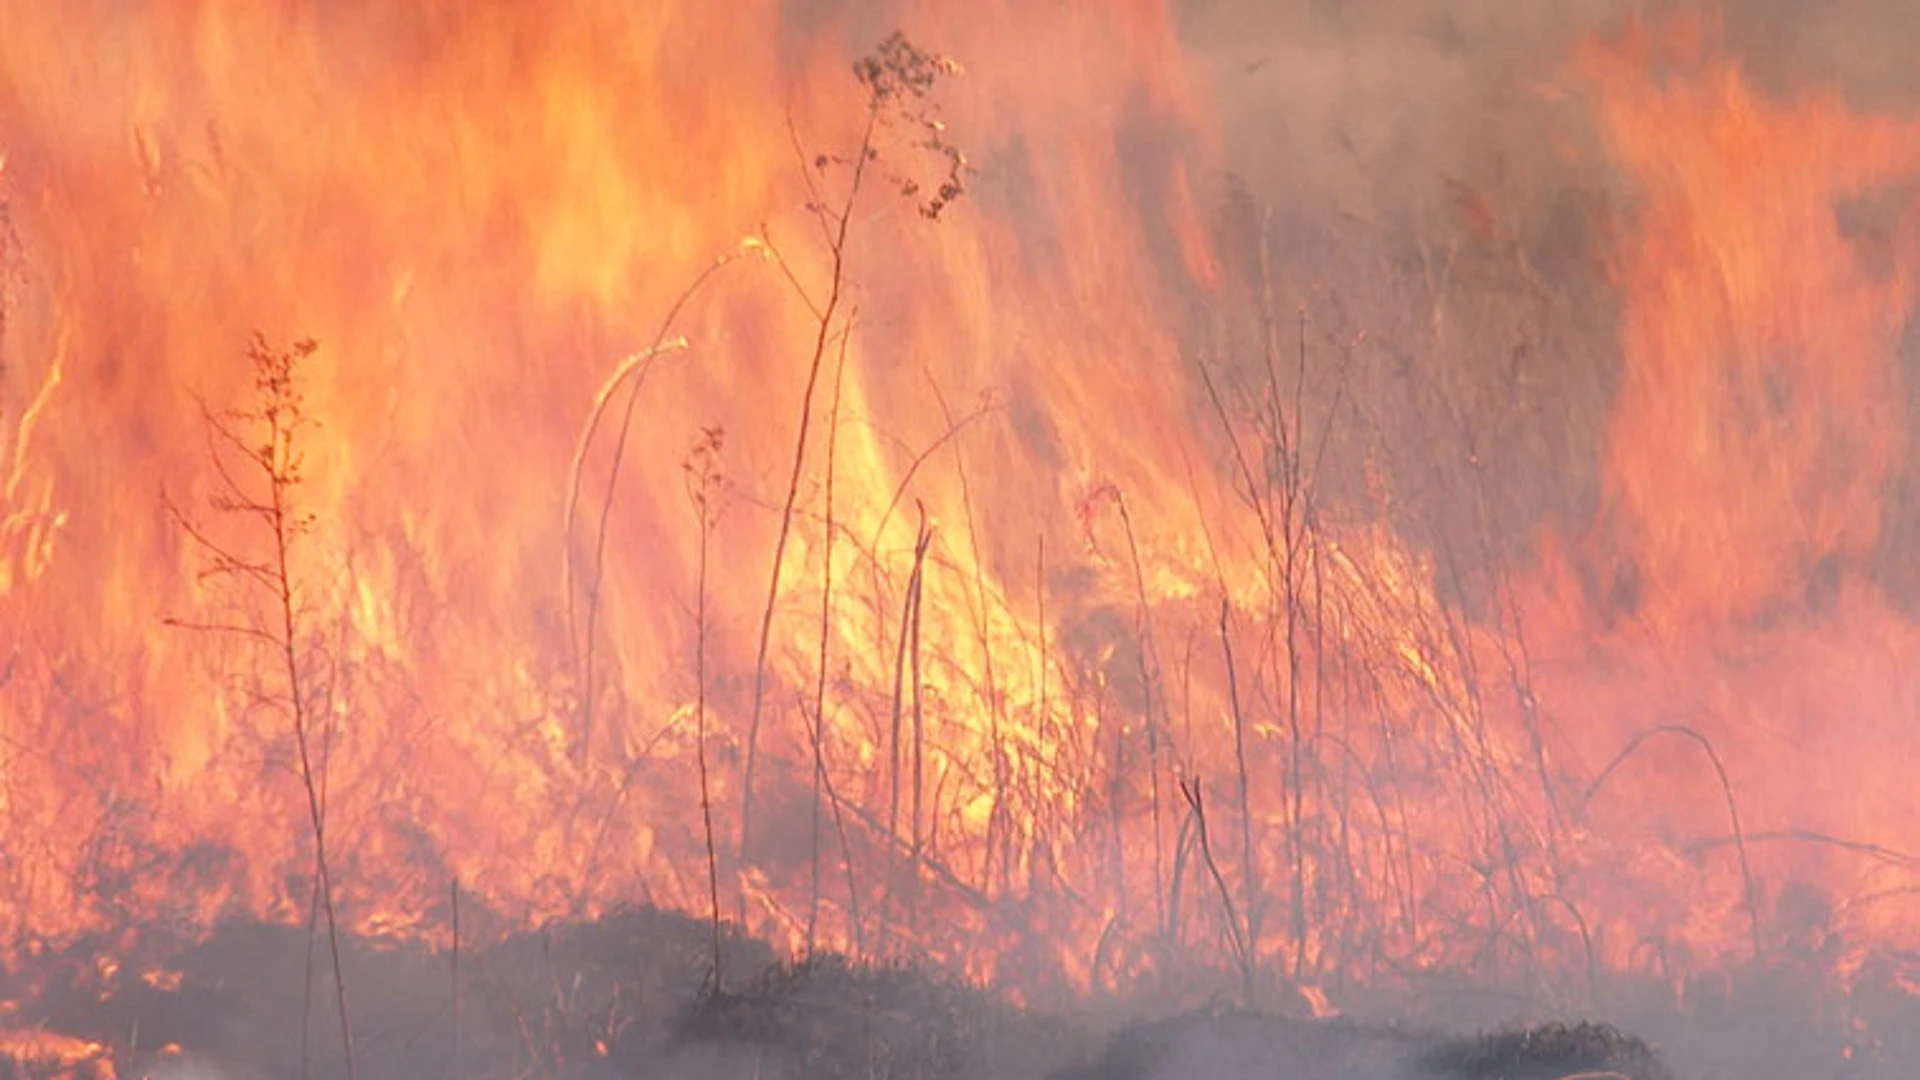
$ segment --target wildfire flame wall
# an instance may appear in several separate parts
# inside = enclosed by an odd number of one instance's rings
[[[224,917],[308,918],[315,861],[287,679],[298,679],[339,911],[357,929],[444,936],[453,886],[503,927],[645,901],[706,911],[705,768],[723,913],[789,945],[928,957],[1032,994],[1194,964],[1306,986],[1447,967],[1573,985],[1598,966],[1674,980],[1759,956],[1803,960],[1843,983],[1920,930],[1911,865],[1920,635],[1914,614],[1910,348],[1920,136],[1911,100],[1768,41],[1760,15],[1513,19],[1413,5],[1256,15],[1233,5],[594,4],[0,4],[0,935],[11,956],[96,933],[195,932]],[[272,350],[306,339],[288,639],[274,597],[209,551],[266,559],[276,537],[230,498],[255,480],[223,435],[257,409],[254,333]],[[853,66],[896,28],[931,55],[931,86],[879,102]]]

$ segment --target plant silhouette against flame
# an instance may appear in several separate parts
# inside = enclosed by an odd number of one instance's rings
[[[971,169],[964,154],[948,140],[930,94],[939,78],[960,73],[956,62],[918,48],[897,31],[854,65],[854,74],[866,92],[866,117],[858,146],[850,155],[816,154],[804,174],[809,196],[806,207],[818,225],[828,264],[825,299],[817,302],[778,247],[762,231],[765,249],[814,319],[816,332],[810,355],[787,487],[772,557],[766,603],[762,609],[754,669],[751,712],[747,734],[739,829],[739,864],[743,871],[750,863],[757,765],[766,691],[767,659],[785,559],[806,463],[816,394],[829,351],[837,342],[843,350],[853,331],[853,318],[845,309],[849,287],[849,235],[870,171],[880,169],[902,197],[916,199],[920,215],[933,221],[964,192],[964,178]],[[881,128],[905,128],[907,149],[937,160],[944,171],[931,196],[922,199],[926,185],[881,155]],[[822,184],[836,170],[846,171],[845,187],[836,197],[825,193]],[[797,133],[793,133],[795,152],[806,162]],[[816,781],[821,764],[816,746]],[[816,716],[815,739],[823,721]]]
[[[315,755],[299,624],[303,608],[293,568],[295,545],[313,530],[314,515],[300,509],[293,495],[303,480],[304,453],[299,447],[300,435],[319,424],[307,414],[296,370],[319,350],[316,340],[302,338],[286,349],[274,348],[257,332],[247,350],[254,373],[252,405],[217,413],[201,405],[218,487],[208,501],[214,512],[241,525],[253,525],[255,537],[250,544],[218,538],[169,501],[168,512],[209,561],[201,580],[233,581],[242,593],[265,594],[271,607],[264,613],[249,613],[232,622],[198,622],[169,617],[169,626],[234,635],[262,646],[285,677],[281,692],[262,696],[285,711],[290,718],[315,852],[315,905],[325,918],[347,1077],[355,1077],[353,1040],[326,842],[324,754]],[[307,1070],[305,1042],[309,1010],[303,1010],[303,1075]],[[265,555],[249,553],[254,544],[267,548]]]
[[[699,532],[696,593],[696,754],[703,833],[707,866],[712,955],[710,978],[711,989],[717,993],[723,989],[721,921],[718,866],[707,755],[707,624],[709,552],[711,535],[724,510],[728,488],[723,455],[724,432],[720,427],[702,428],[700,438],[682,463],[683,479]]]

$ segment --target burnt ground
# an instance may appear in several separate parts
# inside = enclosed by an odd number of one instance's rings
[[[1645,1041],[1607,1025],[1550,1023],[1539,1026],[1452,1037],[1342,1021],[1311,1021],[1235,1012],[1191,1015],[1129,1027],[1114,1035],[1091,1065],[1062,1073],[1060,1080],[1168,1080],[1177,1076],[1228,1080],[1282,1077],[1303,1080],[1557,1080],[1577,1076],[1603,1076],[1634,1080],[1671,1080],[1671,1075]]]
[[[438,1078],[581,1080],[766,1078],[1008,1078],[1012,1080],[1559,1080],[1570,1077],[1646,1080],[1878,1080],[1919,1075],[1920,997],[1876,997],[1877,1013],[1853,1001],[1838,1009],[1783,992],[1778,978],[1729,979],[1726,994],[1684,1010],[1644,1003],[1611,1009],[1632,1029],[1543,1014],[1508,1000],[1507,1014],[1529,1022],[1484,1027],[1460,1022],[1472,993],[1429,986],[1426,1006],[1407,996],[1386,1019],[1315,1020],[1214,1006],[1191,1008],[1149,991],[1051,1009],[1021,1007],[995,994],[911,967],[852,963],[836,956],[785,964],[766,944],[734,935],[724,941],[724,991],[710,987],[711,931],[701,921],[657,910],[634,910],[507,936],[459,954],[416,945],[349,938],[343,955],[359,1080]],[[130,949],[124,942],[87,941],[23,961],[0,984],[0,1078],[228,1080],[345,1076],[325,938],[313,939],[311,991],[306,930],[250,922],[227,925],[198,942]]]

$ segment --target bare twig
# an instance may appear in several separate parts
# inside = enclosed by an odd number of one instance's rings
[[[1250,772],[1247,761],[1245,733],[1246,723],[1241,705],[1239,683],[1230,630],[1231,603],[1223,595],[1220,609],[1219,628],[1228,679],[1229,698],[1234,734],[1238,804],[1241,829],[1243,889],[1248,937],[1258,944],[1259,912],[1262,906],[1259,869],[1255,861],[1254,826],[1250,793]],[[1198,802],[1198,785],[1195,781],[1195,798],[1189,801]],[[1247,963],[1253,964],[1256,958],[1250,952]]]
[[[1651,739],[1664,735],[1679,737],[1697,744],[1704,752],[1716,776],[1725,801],[1744,885],[1752,950],[1756,961],[1764,957],[1760,920],[1757,884],[1750,865],[1745,834],[1729,777],[1717,752],[1710,741],[1696,729],[1679,723],[1653,727],[1634,736],[1597,775],[1583,796],[1583,802],[1590,802],[1618,767]]]
[[[719,878],[706,747],[707,637],[708,568],[711,534],[721,511],[725,484],[721,455],[723,437],[720,428],[707,428],[683,466],[683,479],[695,514],[699,540],[696,589],[696,754],[710,906],[711,954],[710,989],[713,994],[723,993],[721,918],[718,885]]]
[[[960,486],[971,554],[975,629],[982,652],[989,722],[989,752],[991,763],[991,806],[987,824],[983,878],[990,893],[993,887],[996,843],[1005,827],[1007,788],[1007,765],[1002,736],[1003,708],[994,668],[994,653],[990,623],[991,616],[984,569],[985,556],[979,541],[970,482],[959,442],[954,440],[954,463]],[[928,380],[948,430],[958,430],[959,424],[938,385],[929,373]]]
[[[837,438],[848,345],[855,313],[849,313],[849,332],[840,336],[831,402],[828,413],[824,501],[825,524],[823,545],[821,602],[818,628],[819,640],[813,710],[816,720],[811,729],[814,792],[811,807],[811,859],[809,900],[805,945],[806,956],[812,957],[814,951],[820,904],[821,848],[821,817],[823,790],[827,783],[825,749],[826,691],[832,623],[834,538],[836,534],[834,491]]]
[[[568,493],[563,525],[563,579],[570,646],[579,645],[580,721],[575,752],[576,761],[584,763],[590,750],[594,717],[593,665],[595,656],[597,619],[605,564],[605,551],[614,495],[641,392],[655,362],[661,355],[686,349],[685,339],[668,340],[667,336],[682,309],[712,277],[739,255],[736,251],[717,260],[696,276],[669,308],[650,347],[628,357],[601,386],[570,463]],[[586,455],[612,397],[630,377],[632,385],[616,436],[595,532],[591,573],[586,585],[587,605],[584,628],[577,626],[573,537]]]
[[[907,584],[903,605],[899,643],[896,650],[889,745],[889,805],[886,825],[888,836],[898,843],[901,795],[902,751],[902,731],[908,687],[906,681],[910,652],[914,676],[911,691],[914,695],[915,727],[916,735],[920,726],[919,682],[917,636],[919,604],[927,552],[933,538],[933,530],[926,520],[924,507],[920,507],[921,519],[915,546],[913,567]],[[916,755],[915,766],[913,837],[905,845],[917,863],[919,852],[918,761]],[[892,905],[890,891],[888,901],[882,908],[882,946],[889,947]]]
[[[1251,1008],[1255,999],[1255,986],[1253,970],[1253,943],[1247,937],[1235,912],[1230,890],[1212,854],[1200,779],[1195,777],[1180,781],[1179,787],[1189,806],[1196,826],[1203,859],[1219,892],[1231,945],[1242,976],[1244,1001]]]
[[[290,716],[314,849],[316,901],[325,918],[346,1070],[349,1080],[355,1076],[354,1045],[327,848],[324,759],[317,760],[311,744],[307,688],[301,662],[301,639],[293,564],[293,544],[312,526],[312,517],[298,510],[292,495],[302,479],[303,459],[297,437],[315,423],[305,414],[303,396],[297,384],[297,367],[317,351],[317,342],[304,338],[285,350],[272,348],[256,333],[247,351],[254,370],[255,405],[218,416],[203,407],[212,461],[223,487],[209,502],[218,511],[251,519],[265,530],[272,551],[265,559],[249,559],[175,511],[175,520],[210,560],[208,576],[231,576],[267,591],[275,608],[269,625],[247,628],[218,625],[219,632],[245,631],[241,635],[272,648],[283,678],[285,696],[280,702]],[[222,443],[246,465],[263,491],[256,493],[228,467]],[[216,625],[175,620],[176,626]]]
[[[915,149],[938,157],[946,166],[946,175],[933,196],[920,204],[920,213],[931,220],[963,192],[961,177],[970,170],[962,153],[944,138],[944,127],[931,117],[927,95],[938,78],[958,71],[947,59],[915,48],[903,35],[896,32],[854,65],[854,74],[866,92],[866,116],[852,156],[843,158],[821,153],[812,159],[813,168],[824,171],[830,165],[849,166],[849,179],[837,204],[828,204],[807,167],[796,131],[789,130],[810,196],[806,207],[819,226],[828,266],[824,299],[816,301],[769,239],[766,245],[814,320],[814,342],[807,368],[788,481],[772,555],[766,600],[761,613],[742,781],[739,861],[743,870],[749,863],[760,742],[764,713],[768,651],[812,424],[814,398],[830,341],[850,328],[840,325],[839,313],[849,291],[849,236],[870,171],[882,162],[876,139],[884,122],[900,119],[918,129]],[[896,174],[886,176],[904,196],[918,196],[919,182]]]
[[[837,212],[823,209],[819,212],[832,213],[836,222],[828,245],[829,265],[827,296],[816,318],[815,339],[807,370],[785,497],[771,560],[766,602],[763,607],[756,654],[742,787],[740,827],[737,858],[741,869],[748,865],[760,735],[763,719],[767,657],[785,561],[812,424],[813,402],[821,370],[847,283],[847,241],[854,209],[872,153],[874,134],[882,106],[879,97],[870,97],[865,129],[861,138],[846,197]]]

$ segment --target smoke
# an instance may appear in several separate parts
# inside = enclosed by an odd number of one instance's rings
[[[177,1048],[169,1048],[160,1052],[152,1063],[132,1069],[132,1075],[142,1080],[254,1080],[265,1075],[266,1070],[241,1066],[238,1062],[228,1062],[223,1065],[217,1064],[205,1055],[197,1053],[184,1053]]]
[[[1589,606],[1631,613],[1646,582],[1619,563],[1620,523],[1606,487],[1609,421],[1623,394],[1623,255],[1646,211],[1646,195],[1607,147],[1595,92],[1570,62],[1586,42],[1629,34],[1635,25],[1682,26],[1706,52],[1730,57],[1761,100],[1784,107],[1834,94],[1854,117],[1904,122],[1920,105],[1909,57],[1920,40],[1920,9],[1855,1],[1812,8],[1766,0],[1701,11],[1701,6],[1588,0],[1549,5],[1428,2],[1268,4],[1198,0],[1183,6],[1181,30],[1219,105],[1223,166],[1215,234],[1242,300],[1252,299],[1261,276],[1261,236],[1289,351],[1296,305],[1306,310],[1310,396],[1323,408],[1340,392],[1350,405],[1327,465],[1336,498],[1378,489],[1369,468],[1384,467],[1397,528],[1438,554],[1440,583],[1477,614],[1489,604],[1489,565],[1536,566],[1550,537],[1573,538]],[[1706,654],[1677,659],[1666,670],[1748,704],[1720,703],[1727,734],[1798,747],[1768,767],[1764,750],[1732,768],[1749,813],[1784,822],[1827,811],[1897,836],[1875,812],[1875,755],[1899,754],[1904,676],[1808,660],[1807,690],[1758,704],[1776,682],[1759,668],[1720,667]],[[1920,353],[1910,313],[1890,360],[1906,442],[1879,488],[1877,547],[1844,570],[1822,559],[1797,579],[1772,582],[1787,606],[1821,610],[1846,572],[1911,616],[1920,600],[1916,564]],[[1756,1076],[1811,1075],[1787,1041],[1733,1033],[1741,1016],[1794,1014],[1784,980],[1717,993],[1690,986],[1687,1006],[1726,1025],[1716,1036],[1705,1022],[1685,1036],[1692,1066],[1751,1061]],[[1831,211],[1864,279],[1895,275],[1912,228],[1912,179],[1835,201]],[[1653,682],[1621,698],[1611,720],[1680,708],[1688,690]],[[1773,611],[1753,620],[1752,653],[1790,661],[1807,647],[1762,637],[1780,618]],[[1817,394],[1791,399],[1782,418],[1808,432],[1847,418],[1820,415]],[[1854,328],[1822,325],[1817,311],[1799,340],[1817,351]],[[1257,353],[1254,329],[1226,332],[1230,354]],[[1662,68],[1657,50],[1648,77],[1656,86],[1688,77]],[[1795,883],[1787,883],[1769,917],[1784,925]],[[1769,469],[1768,447],[1731,469]],[[1834,708],[1821,694],[1858,700],[1857,708]],[[1338,350],[1365,335],[1348,360]],[[1830,910],[1811,921],[1831,928]]]
[[[1265,237],[1276,309],[1306,308],[1312,364],[1327,377],[1309,386],[1323,404],[1343,392],[1357,422],[1337,426],[1327,474],[1334,492],[1361,492],[1367,468],[1387,464],[1401,530],[1443,552],[1493,549],[1502,558],[1529,559],[1541,534],[1576,535],[1607,524],[1600,475],[1620,372],[1618,254],[1640,211],[1640,195],[1603,144],[1592,91],[1572,65],[1583,44],[1648,26],[1687,25],[1707,50],[1728,54],[1762,95],[1781,103],[1836,90],[1854,111],[1900,115],[1920,101],[1906,58],[1920,38],[1920,13],[1859,1],[1808,9],[1769,0],[1725,6],[1586,0],[1550,5],[1404,0],[1366,5],[1325,0],[1283,5],[1196,0],[1181,6],[1181,33],[1219,105],[1223,166],[1217,239],[1247,298],[1260,278],[1257,244]],[[1910,609],[1920,595],[1909,552],[1920,518],[1908,494],[1919,471],[1910,450],[1887,491],[1872,575]],[[1881,262],[1907,196],[1836,206],[1863,263]],[[1916,349],[1901,350],[1909,429],[1920,419],[1912,393]],[[1343,365],[1333,350],[1364,335],[1369,346]],[[1472,570],[1456,584],[1476,600]]]
[[[1855,0],[1808,9],[1785,0],[1752,0],[1723,6],[1629,0],[1583,0],[1517,7],[1492,0],[1397,0],[1365,4],[1328,0],[1274,5],[1231,0],[1190,0],[1181,6],[1183,40],[1212,73],[1234,166],[1330,199],[1343,187],[1349,211],[1400,204],[1445,174],[1461,179],[1552,164],[1566,149],[1538,141],[1521,119],[1538,113],[1575,48],[1592,36],[1617,33],[1634,21],[1701,19],[1766,91],[1785,98],[1814,87],[1839,87],[1857,109],[1895,109],[1911,105],[1920,94],[1909,70],[1911,50],[1920,39],[1920,10]]]
[[[416,912],[442,895],[442,869],[529,912],[580,910],[580,897],[636,894],[649,880],[671,903],[685,870],[693,549],[675,468],[697,427],[722,423],[747,491],[773,490],[790,451],[793,374],[777,364],[804,319],[739,299],[689,314],[699,360],[664,371],[649,391],[667,417],[639,434],[654,487],[621,497],[602,686],[633,705],[610,768],[577,771],[558,753],[577,662],[557,642],[557,481],[607,357],[645,341],[684,281],[768,217],[783,241],[812,234],[796,226],[789,123],[830,146],[839,101],[808,101],[819,71],[845,75],[841,45],[875,41],[909,4],[771,4],[778,47],[688,4],[675,20],[602,16],[342,19],[299,62],[238,48],[199,22],[100,17],[121,36],[169,46],[131,54],[158,90],[104,67],[43,61],[45,86],[26,74],[0,83],[46,299],[72,307],[71,404],[36,453],[77,515],[70,531],[125,559],[64,549],[21,626],[54,643],[20,668],[14,699],[33,706],[9,740],[58,748],[13,785],[51,808],[77,790],[69,772],[106,776],[95,838],[41,841],[50,854],[224,842],[235,819],[279,822],[257,778],[227,763],[263,757],[242,719],[205,738],[187,720],[208,712],[198,683],[167,677],[185,648],[146,642],[156,591],[190,579],[172,524],[149,521],[153,537],[93,509],[159,460],[179,488],[206,472],[194,410],[164,404],[204,381],[217,405],[244,369],[190,362],[238,339],[246,322],[320,332],[334,366],[321,372],[315,407],[328,418],[315,456],[321,515],[337,528],[356,652],[342,668],[379,674],[357,682],[336,813],[370,865],[364,887]],[[1003,642],[1053,635],[1067,674],[1089,672],[1114,755],[1111,777],[1190,769],[1127,740],[1169,713],[1174,681],[1150,644],[1149,614],[1161,620],[1159,648],[1212,654],[1211,610],[1184,626],[1179,601],[1210,610],[1213,578],[1161,587],[1152,572],[1182,560],[1106,575],[1062,568],[1101,523],[1101,556],[1121,572],[1139,520],[1147,548],[1197,527],[1177,508],[1236,506],[1223,461],[1181,460],[1220,427],[1175,356],[1197,353],[1227,382],[1258,386],[1269,337],[1305,356],[1306,410],[1325,433],[1323,498],[1359,518],[1384,511],[1409,546],[1433,554],[1438,588],[1485,617],[1499,577],[1544,564],[1553,537],[1608,537],[1607,441],[1623,393],[1621,246],[1645,208],[1606,144],[1591,87],[1568,63],[1594,37],[1681,15],[1663,5],[1194,0],[1176,9],[1183,54],[1169,57],[1153,3],[1126,12],[1143,30],[1069,11],[1015,23],[1020,35],[970,31],[963,21],[909,28],[971,68],[973,95],[955,94],[955,129],[982,165],[966,206],[984,205],[982,232],[894,230],[892,202],[862,251],[861,341],[841,475],[841,514],[857,506],[849,476],[872,484],[866,515],[907,528],[913,453],[933,462],[919,480],[947,484],[943,542],[981,559],[1008,597]],[[1912,108],[1920,17],[1859,0],[1806,12],[1781,0],[1745,3],[1699,25],[1778,101],[1836,86],[1859,110]],[[988,658],[985,574],[935,573],[933,606],[950,614],[942,665],[954,670],[952,761],[992,761],[978,719],[1023,699],[1041,719],[1014,785],[1050,793],[1058,782],[1075,806],[1095,805],[1108,751],[1091,741],[1081,757],[1048,716],[1072,687],[1017,693],[1004,645],[997,676]],[[1836,702],[1819,678],[1751,698],[1785,702],[1770,742],[1742,758],[1723,746],[1738,782],[1762,783],[1782,763],[1769,826],[1818,800],[1809,762],[1850,760],[1804,748],[1807,730],[1830,731],[1835,744],[1890,714],[1875,678],[1898,666],[1853,667],[1844,642],[1831,654],[1762,649],[1765,660],[1827,658],[1816,673],[1863,689]],[[1656,665],[1638,655],[1562,676],[1566,775],[1589,779],[1631,737]],[[1705,890],[1705,855],[1652,868],[1683,885],[1646,902],[1614,885],[1616,848],[1595,846],[1589,911],[1664,932],[1684,916],[1710,945],[1748,911],[1716,919],[1710,904],[1672,914]],[[716,563],[746,585],[715,620],[716,725],[740,708],[745,641],[763,595],[753,506],[729,522]],[[1893,469],[1874,564],[1861,572],[1896,596],[1920,597],[1909,457]],[[891,637],[853,620],[835,641],[835,692],[884,719]],[[252,840],[245,897],[231,903],[253,913],[303,895],[306,859],[278,830]],[[810,757],[790,754],[787,782],[764,816],[784,827],[784,863],[768,863],[774,889],[805,881]],[[1685,793],[1645,812],[1679,841],[1718,845],[1721,795],[1688,756]],[[1835,207],[1862,262],[1898,266],[1898,192]],[[1107,877],[1098,807],[1031,847],[1099,889]],[[980,828],[992,880],[1002,778],[955,768],[949,820]],[[1572,573],[1596,608],[1630,609],[1641,578],[1586,547]],[[188,823],[121,843],[119,792],[166,789]],[[134,701],[132,726],[58,687],[145,664],[157,689],[99,696]],[[930,918],[929,952],[965,963],[995,947],[974,922]],[[1906,789],[1834,827],[1877,843],[1912,821]],[[1013,950],[1034,944],[1035,968],[1082,959],[1039,911]],[[1,401],[10,418],[62,369],[34,383],[17,332]],[[961,431],[966,394],[1003,390],[1012,422]],[[1822,805],[1836,820],[1869,803],[1844,769]],[[833,747],[836,779],[864,780],[881,754]],[[233,41],[274,40],[301,20],[239,19]],[[1027,632],[1029,566],[1054,625]],[[1423,857],[1441,841],[1404,824],[1387,838]],[[57,892],[34,909],[120,918]],[[61,642],[130,639],[127,662]],[[876,570],[871,620],[883,632],[899,598],[881,591]],[[1825,895],[1813,896],[1809,940],[1838,920]],[[1067,803],[1035,799],[1031,816],[1049,831]],[[875,567],[908,549],[873,528]],[[1206,92],[1163,84],[1169,69],[1195,72]],[[948,454],[978,470],[953,492]],[[1300,879],[1270,856],[1274,894]],[[1452,803],[1422,804],[1412,818],[1445,818]],[[33,882],[86,878],[33,865]],[[787,673],[811,685],[811,649]],[[1199,205],[1209,245],[1186,234]],[[511,451],[489,456],[489,439],[510,432]],[[1769,929],[1790,930],[1776,897]]]

